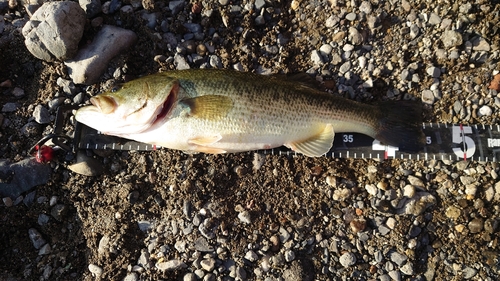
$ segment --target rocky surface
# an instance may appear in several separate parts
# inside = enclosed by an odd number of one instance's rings
[[[187,154],[169,150],[142,152],[83,151],[75,155],[59,150],[41,173],[48,179],[16,193],[3,194],[0,203],[0,279],[11,280],[394,280],[499,280],[499,246],[500,182],[497,162],[412,161],[389,161],[294,157],[248,153],[224,155]],[[88,18],[78,49],[80,53],[106,28],[120,28],[137,34],[137,42],[103,63],[102,74],[90,64],[89,71],[96,76],[86,85],[69,75],[71,69],[60,61],[45,62],[32,56],[21,32],[39,5],[33,2],[0,1],[0,106],[0,188],[13,183],[15,177],[26,177],[30,174],[11,173],[10,165],[24,163],[33,144],[52,131],[55,112],[63,104],[81,104],[112,85],[146,74],[185,68],[226,68],[263,74],[305,72],[316,78],[323,91],[367,103],[391,99],[413,99],[423,101],[425,122],[476,124],[497,124],[499,112],[499,5],[490,1],[345,1],[341,0],[283,1],[239,1],[215,0],[193,1],[76,1]],[[64,133],[72,134],[73,120],[64,125]],[[84,159],[86,166],[75,166],[76,159]]]

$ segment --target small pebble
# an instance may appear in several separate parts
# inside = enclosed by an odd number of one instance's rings
[[[102,275],[103,271],[103,269],[97,265],[93,264],[89,264],[88,267],[89,271],[96,277],[100,277]]]
[[[430,105],[434,104],[435,100],[435,98],[434,93],[430,90],[423,90],[422,93],[422,102],[423,102]]]
[[[469,267],[467,267],[463,269],[463,278],[466,279],[470,279],[477,275],[477,270],[473,268]]]
[[[213,271],[213,270],[215,266],[215,259],[211,258],[207,259],[205,259],[200,262],[201,267],[206,271],[209,272]]]
[[[441,41],[442,41],[445,48],[451,48],[456,46],[460,46],[463,42],[462,35],[458,32],[454,30],[447,30],[443,32],[441,36]]]
[[[347,268],[355,264],[357,260],[355,254],[350,252],[345,252],[339,259],[339,261],[343,267]]]
[[[314,65],[320,65],[324,63],[323,58],[320,52],[316,50],[313,50],[311,53],[311,61],[312,61]]]
[[[46,242],[45,240],[37,230],[33,228],[30,228],[28,231],[29,237],[33,245],[37,250],[41,248],[42,246],[46,244]]]
[[[245,259],[246,259],[251,262],[255,262],[258,258],[257,254],[253,251],[252,250],[248,251],[245,255]]]
[[[354,45],[358,45],[362,44],[364,39],[362,34],[354,27],[350,27],[348,31],[348,40]]]
[[[138,275],[136,272],[130,272],[132,273],[128,273],[126,277],[122,280],[125,281],[135,281],[139,280]]]
[[[353,12],[349,13],[345,16],[346,19],[350,21],[354,21],[356,18],[356,14]]]
[[[482,106],[479,110],[479,112],[478,116],[488,116],[492,115],[492,111],[491,107],[490,107],[486,105]]]
[[[12,90],[12,93],[15,97],[19,98],[24,96],[25,94],[24,90],[20,88],[16,87]]]
[[[251,222],[251,216],[249,212],[245,210],[245,211],[240,212],[238,215],[239,220],[244,223],[247,224],[251,224],[252,220]]]
[[[461,212],[462,211],[458,208],[454,206],[450,206],[446,208],[445,214],[448,218],[456,220],[454,219],[456,219],[460,216]]]
[[[484,224],[484,220],[481,218],[474,218],[473,220],[469,222],[468,227],[471,233],[478,233],[482,231],[483,229]]]
[[[50,114],[46,108],[39,104],[39,105],[36,106],[33,113],[33,116],[36,122],[40,124],[47,124],[51,122]]]
[[[431,13],[429,19],[430,20],[428,22],[432,25],[437,25],[441,23],[441,17],[435,13]]]
[[[48,243],[47,243],[41,247],[39,251],[38,255],[45,255],[50,254],[52,249],[51,248],[50,244]]]
[[[165,262],[161,262],[156,264],[156,268],[162,271],[172,271],[180,269],[187,267],[187,265],[181,261],[176,259],[172,260],[170,260]]]
[[[441,72],[440,68],[433,66],[426,68],[426,73],[430,76],[434,78],[439,78],[441,74]]]
[[[409,258],[405,255],[401,254],[398,252],[393,252],[391,253],[390,254],[390,258],[392,262],[393,262],[399,266],[400,266]]]
[[[6,197],[2,198],[2,200],[5,206],[7,207],[11,207],[13,204],[13,202],[11,198],[9,197]]]
[[[414,273],[414,271],[413,266],[411,262],[408,262],[401,267],[400,268],[401,273],[405,274],[406,275],[413,275]]]
[[[18,103],[8,102],[9,103],[5,103],[2,108],[2,112],[3,112],[7,113],[16,111],[18,109],[19,105]]]

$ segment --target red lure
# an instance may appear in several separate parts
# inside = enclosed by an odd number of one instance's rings
[[[44,163],[48,162],[53,159],[54,155],[54,150],[53,148],[49,146],[43,145],[40,147],[37,145],[35,148],[36,151],[34,156],[35,156],[36,161],[40,163]]]

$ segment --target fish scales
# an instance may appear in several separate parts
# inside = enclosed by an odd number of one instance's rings
[[[188,92],[188,96],[208,95],[213,94],[214,89],[222,89],[217,94],[239,99],[227,117],[232,122],[223,122],[217,125],[227,125],[227,130],[231,131],[244,132],[246,128],[251,128],[253,133],[265,135],[269,133],[277,135],[285,133],[296,133],[311,126],[311,123],[335,123],[342,121],[357,122],[364,125],[367,120],[374,119],[376,114],[371,106],[340,98],[334,99],[332,95],[322,93],[304,86],[268,77],[262,77],[251,74],[256,81],[255,85],[247,83],[248,78],[247,73],[231,72],[218,79],[205,79],[197,76],[186,78],[190,81],[199,81],[194,87],[184,87]],[[361,114],[352,114],[354,107],[360,107],[356,112]],[[213,120],[204,122],[204,126],[209,125]],[[181,80],[181,86],[185,85]]]

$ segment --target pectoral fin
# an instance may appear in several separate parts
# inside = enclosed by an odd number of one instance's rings
[[[213,120],[219,119],[225,117],[232,108],[233,107],[233,103],[232,99],[226,96],[218,95],[207,95],[181,100],[180,103],[184,104],[189,107],[189,116],[206,119]]]
[[[223,137],[220,135],[214,135],[216,136],[204,137],[194,138],[189,140],[188,143],[191,145],[195,145],[195,148],[192,150],[199,152],[215,154],[226,153],[226,151],[222,149],[213,147],[210,146],[217,142]]]
[[[301,141],[297,142],[293,142],[285,144],[288,147],[295,151],[303,154],[310,157],[318,157],[323,155],[328,152],[331,148],[333,144],[334,135],[333,126],[330,124],[326,124],[323,129],[319,134],[315,135],[308,139]]]

